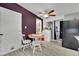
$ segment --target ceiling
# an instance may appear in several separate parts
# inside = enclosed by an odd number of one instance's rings
[[[77,7],[79,7],[79,3],[19,3],[19,5],[20,5],[33,13],[37,15],[38,15],[39,12],[43,12],[45,10],[50,9],[54,9],[55,10],[57,15],[59,16],[69,14],[70,13],[79,12],[79,8]]]

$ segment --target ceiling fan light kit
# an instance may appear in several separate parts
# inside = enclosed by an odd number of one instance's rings
[[[50,16],[47,14],[44,15],[45,19],[46,18]]]

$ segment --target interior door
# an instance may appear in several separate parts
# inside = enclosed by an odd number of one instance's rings
[[[13,49],[17,49],[17,48],[21,47],[21,38],[22,40],[21,31],[21,14],[7,9],[0,7],[0,34],[2,34],[1,39],[1,50],[2,48],[1,52],[6,53],[4,52],[8,52]]]

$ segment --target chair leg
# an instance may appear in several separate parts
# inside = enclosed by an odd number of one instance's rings
[[[41,45],[39,45],[40,51],[42,51]]]
[[[25,49],[25,48],[24,46],[23,49],[23,53]]]
[[[42,49],[40,44],[39,47],[42,55]]]
[[[35,52],[35,47],[33,47],[33,56]]]
[[[30,45],[29,43],[30,47],[32,46],[31,42]]]

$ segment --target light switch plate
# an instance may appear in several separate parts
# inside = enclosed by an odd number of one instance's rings
[[[25,26],[25,29],[27,29],[27,26]]]

